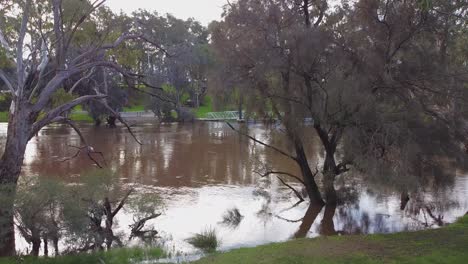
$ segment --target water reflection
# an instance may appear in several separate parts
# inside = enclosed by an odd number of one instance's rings
[[[123,128],[112,129],[81,125],[83,133],[96,150],[103,152],[108,165],[119,172],[122,184],[129,185],[158,194],[166,202],[163,215],[147,223],[147,228],[157,231],[167,247],[181,254],[190,254],[197,251],[185,241],[191,235],[210,226],[215,228],[222,241],[220,250],[287,240],[296,237],[312,237],[320,235],[371,233],[386,233],[435,227],[451,222],[468,211],[468,177],[462,174],[455,178],[453,186],[444,189],[411,194],[406,206],[401,211],[401,193],[397,193],[391,188],[371,185],[360,180],[358,176],[338,183],[341,204],[317,208],[304,202],[296,205],[297,198],[275,178],[262,179],[252,172],[258,169],[259,164],[267,163],[270,167],[295,174],[300,174],[294,163],[240,136],[221,123],[196,123],[183,125],[177,124],[162,125],[150,124],[134,127],[135,134],[144,144],[140,146]],[[79,175],[95,165],[85,155],[66,162],[59,161],[64,157],[72,155],[74,150],[68,145],[80,145],[79,138],[69,127],[57,125],[48,127],[40,132],[28,145],[23,173],[23,177],[37,176],[57,179],[70,183],[79,182]],[[281,133],[273,133],[261,125],[250,125],[249,134],[286,149]],[[121,232],[129,232],[128,228],[133,222],[132,212],[124,207],[123,212],[116,220]],[[314,144],[308,144],[312,164],[317,163],[322,154]],[[234,225],[224,223],[228,210],[233,212],[227,218],[232,216]],[[0,125],[0,133],[6,134],[6,125]],[[20,248],[28,245],[19,243]]]

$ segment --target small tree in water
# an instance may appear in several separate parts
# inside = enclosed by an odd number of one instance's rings
[[[116,174],[108,170],[97,170],[83,174],[79,183],[75,185],[68,186],[55,180],[50,180],[41,178],[27,179],[21,181],[18,186],[18,190],[15,202],[15,224],[21,235],[32,248],[28,254],[38,256],[42,246],[44,255],[49,255],[49,245],[51,241],[56,255],[60,255],[59,242],[67,247],[61,249],[61,253],[71,253],[103,250],[123,246],[133,238],[140,238],[145,242],[152,242],[157,234],[157,230],[144,228],[147,222],[161,215],[162,207],[162,202],[157,195],[151,193],[133,194],[133,188],[124,188]],[[127,240],[124,234],[118,234],[114,231],[117,226],[115,219],[125,206],[129,215],[133,216],[134,222],[129,228]],[[6,197],[0,197],[3,201]]]
[[[33,256],[38,256],[42,243],[43,247],[43,252],[46,257],[49,253],[49,242],[52,242],[56,256],[60,253],[58,246],[59,240],[63,234],[62,218],[63,208],[62,202],[65,197],[65,186],[57,181],[40,178],[28,178],[22,180],[19,184],[15,202],[14,213],[15,211],[16,226],[22,236],[32,247],[30,254]]]

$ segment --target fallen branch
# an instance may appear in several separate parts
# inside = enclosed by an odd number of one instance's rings
[[[75,146],[69,145],[69,146],[77,149],[77,152],[73,155],[60,161],[65,162],[75,158],[83,151],[85,151],[87,155],[99,168],[103,168],[103,167],[93,156],[93,154],[97,154],[101,156],[102,160],[104,161],[104,165],[107,166],[107,163],[104,156],[102,152],[96,151],[95,151],[93,147],[88,144],[85,138],[78,127],[69,119],[64,117],[60,117],[59,120],[66,124],[67,124],[77,133],[80,138],[80,139],[84,144],[84,146]]]
[[[125,121],[119,113],[114,110],[103,100],[98,100],[99,104],[100,103],[110,112],[126,127],[128,131],[134,139],[139,145],[143,145],[143,143],[137,139],[136,135],[133,132],[130,125]]]
[[[154,213],[137,221],[133,224],[128,226],[131,228],[131,234],[129,238],[129,240],[130,240],[135,237],[143,237],[148,233],[152,234],[149,236],[154,236],[158,233],[157,231],[152,229],[150,230],[142,230],[144,227],[147,221],[154,219],[160,216],[162,214],[158,213]]]
[[[283,179],[278,176],[277,177],[283,185],[284,185],[293,191],[297,197],[300,201],[300,202],[304,201],[304,199],[300,193],[290,185],[283,180]]]
[[[257,172],[259,171],[254,171],[254,173],[256,173],[260,175],[262,177],[266,177],[273,174],[278,174],[287,176],[293,178],[298,181],[304,185],[305,185],[305,183],[302,179],[297,176],[287,172],[279,171],[266,171],[265,173]]]

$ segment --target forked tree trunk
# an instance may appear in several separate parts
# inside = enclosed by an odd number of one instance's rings
[[[31,125],[29,113],[27,104],[19,105],[17,112],[10,114],[8,126],[7,140],[5,146],[4,152],[0,160],[0,199],[3,201],[0,209],[0,257],[5,256],[11,256],[15,255],[15,243],[14,222],[13,211],[17,182],[20,174],[26,148],[30,135]]]
[[[332,149],[328,149],[330,150],[326,150],[326,157],[324,163],[323,188],[324,186],[325,199],[328,205],[329,204],[336,204],[337,202],[337,195],[336,190],[334,186],[335,179],[337,174],[337,168],[334,156],[334,152],[336,152]]]
[[[324,202],[317,184],[316,185],[315,176],[312,172],[308,163],[307,157],[305,153],[304,149],[302,145],[296,143],[295,146],[297,158],[297,162],[300,168],[303,178],[308,195],[311,203],[318,206],[323,206]]]
[[[314,126],[318,135],[325,150],[325,157],[323,167],[323,183],[325,198],[327,204],[337,204],[337,196],[336,191],[334,185],[335,179],[338,173],[338,168],[335,160],[336,146],[336,142],[335,135],[330,138],[327,132],[322,129],[318,123]]]

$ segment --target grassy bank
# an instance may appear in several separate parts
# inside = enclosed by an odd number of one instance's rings
[[[456,223],[440,229],[414,232],[408,232],[384,235],[367,235],[324,237],[313,239],[302,239],[251,248],[240,249],[225,253],[219,253],[200,260],[196,264],[213,263],[227,264],[236,263],[316,263],[324,264],[347,263],[458,263],[468,263],[468,215]]]
[[[213,112],[212,100],[210,96],[206,96],[205,99],[204,105],[199,106],[199,107],[194,109],[194,113],[196,118],[205,118],[207,113],[212,112]]]
[[[14,259],[8,259],[6,258],[0,259],[0,264],[50,264],[98,264],[102,263],[111,264],[127,264],[139,262],[147,260],[152,260],[163,257],[165,256],[162,250],[157,248],[151,249],[131,248],[133,249],[116,249],[108,252],[104,252],[93,254],[84,254],[46,258],[19,257]]]
[[[8,118],[9,114],[8,112],[0,112],[0,122],[8,122]]]
[[[255,263],[279,263],[342,264],[347,263],[351,264],[389,263],[406,263],[410,264],[429,263],[467,263],[468,257],[468,215],[456,223],[439,229],[381,235],[363,235],[324,237],[309,239],[301,239],[250,248],[239,249],[224,253],[216,253],[194,263],[199,264],[210,263],[214,264]],[[119,264],[137,263],[146,260],[153,260],[165,256],[161,249],[144,249],[134,248],[132,249],[118,249],[108,252],[51,258],[34,258],[0,259],[0,264],[14,264],[18,263],[33,264],[92,264],[96,263]]]
[[[70,114],[70,118],[74,121],[83,122],[93,122],[93,119],[87,114],[82,112],[83,110],[80,105],[74,108],[76,109],[74,110],[78,112],[73,112]],[[208,112],[212,112],[213,111],[210,98],[206,99],[207,103],[204,105],[198,108],[192,110],[197,118],[204,118]],[[145,107],[142,105],[134,105],[136,106],[126,107],[122,110],[125,112],[136,112],[145,111]],[[0,112],[0,122],[8,122],[8,112],[6,111],[4,112]]]
[[[70,116],[71,120],[79,122],[93,122],[93,120],[88,114],[82,113],[71,113]],[[9,114],[8,112],[0,112],[0,122],[8,122],[8,118]]]

